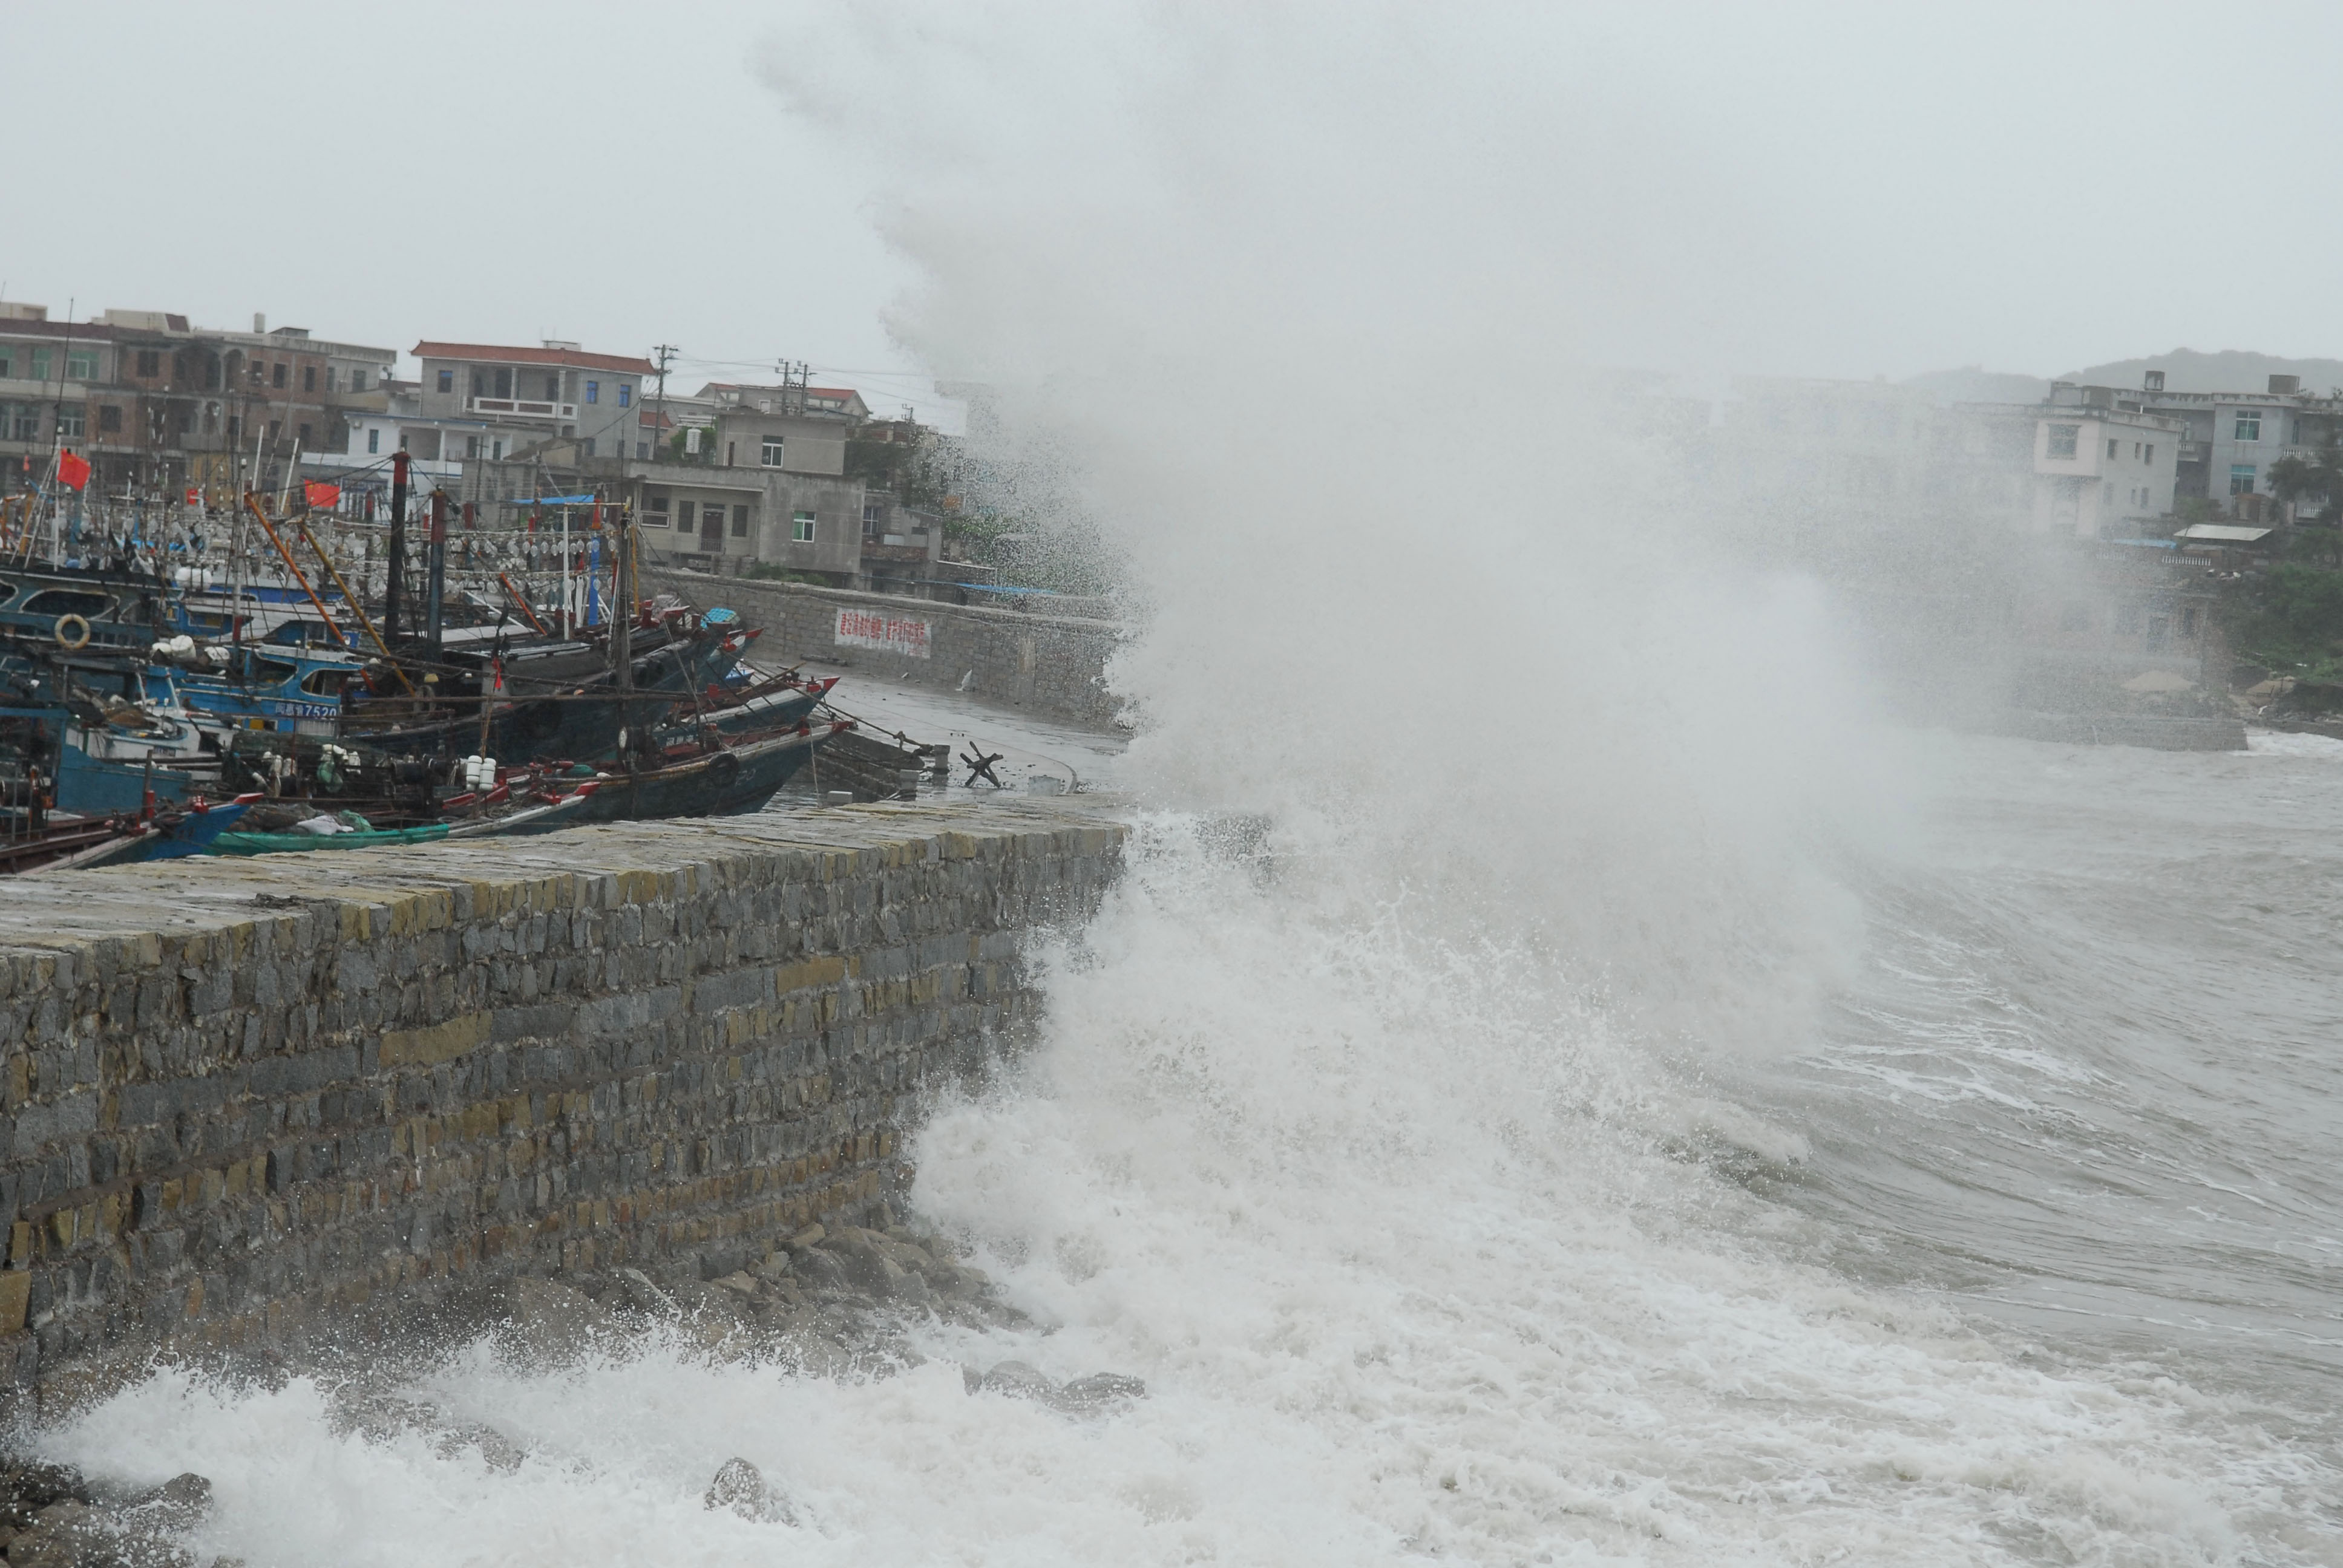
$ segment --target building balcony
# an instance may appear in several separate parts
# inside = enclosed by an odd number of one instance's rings
[[[578,404],[480,397],[468,397],[466,402],[467,411],[485,415],[499,415],[560,421],[574,421],[578,416]]]

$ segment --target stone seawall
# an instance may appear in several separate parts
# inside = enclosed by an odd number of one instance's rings
[[[660,569],[645,571],[647,587],[671,590],[699,604],[730,607],[768,633],[759,652],[767,661],[808,658],[848,666],[869,678],[960,686],[988,699],[1081,723],[1103,726],[1112,721],[1119,706],[1104,689],[1104,669],[1123,630],[1119,623],[843,590]],[[891,647],[844,640],[840,634],[840,610],[870,618],[880,626],[901,628]]]
[[[425,1302],[459,1282],[509,1273],[697,1261],[703,1273],[723,1273],[811,1219],[863,1215],[900,1176],[900,1141],[927,1088],[981,1062],[1034,1014],[1021,953],[1030,932],[1087,919],[1119,868],[1122,830],[1090,797],[959,806],[890,806],[587,829],[508,841],[178,862],[12,880],[0,920],[0,1197],[13,1216],[0,1291],[0,1332],[17,1389],[63,1390],[141,1354],[287,1342],[384,1297]]]

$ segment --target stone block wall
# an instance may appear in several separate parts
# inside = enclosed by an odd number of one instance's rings
[[[894,1183],[921,1093],[1010,1041],[1036,1009],[1021,955],[1030,932],[1085,920],[1117,870],[1122,830],[1080,797],[959,807],[884,807],[574,830],[531,839],[196,861],[18,879],[0,927],[0,1199],[13,1216],[0,1288],[0,1343],[17,1388],[51,1386],[160,1348],[236,1347],[301,1334],[365,1304],[505,1273],[694,1261],[722,1273],[817,1216],[859,1217]]]
[[[1120,623],[789,584],[647,568],[646,587],[670,590],[702,607],[726,606],[766,630],[758,656],[770,663],[805,658],[846,665],[872,680],[910,679],[966,689],[986,699],[1075,722],[1103,726],[1111,722],[1120,705],[1104,689],[1104,668],[1123,632]],[[926,624],[929,651],[925,657],[839,642],[836,633],[840,608]]]

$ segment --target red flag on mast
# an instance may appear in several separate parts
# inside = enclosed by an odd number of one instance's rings
[[[90,465],[69,449],[62,451],[58,459],[57,475],[60,483],[77,491],[84,488],[91,474]]]
[[[339,487],[331,483],[304,482],[305,498],[311,508],[329,508],[337,505],[340,496]]]

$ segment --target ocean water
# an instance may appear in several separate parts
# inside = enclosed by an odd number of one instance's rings
[[[2276,1563],[2343,1562],[2336,1447],[2336,991],[2324,974],[2337,925],[2343,748],[2286,739],[2208,758],[1922,735],[1894,739],[1935,785],[1897,852],[1845,863],[1865,934],[1798,1047],[1738,1058],[1660,1042],[1620,1000],[1495,929],[1433,928],[1434,880],[1360,875],[1326,845],[1290,844],[1270,863],[1227,857],[1176,812],[1149,815],[1128,882],[1091,930],[1054,956],[1046,1036],[1000,1086],[938,1114],[916,1146],[920,1216],[963,1237],[1038,1322],[1026,1332],[916,1332],[926,1363],[892,1377],[837,1381],[708,1363],[676,1345],[561,1374],[517,1375],[478,1349],[417,1381],[411,1393],[507,1434],[527,1456],[510,1472],[427,1440],[340,1436],[315,1384],[239,1392],[164,1372],[41,1440],[45,1452],[130,1482],[197,1468],[220,1493],[204,1544],[261,1563]],[[1017,1356],[1061,1377],[1108,1368],[1144,1377],[1147,1400],[1083,1421],[963,1388],[960,1368]],[[753,1523],[699,1507],[708,1476],[736,1452],[759,1463],[798,1503],[799,1524]]]
[[[2343,1563],[2333,1343],[2338,754],[2307,740],[2209,757],[2047,747],[1885,729],[1828,582],[1769,551],[1841,520],[1733,517],[1703,498],[1658,436],[1680,409],[1587,366],[1676,363],[1833,315],[1745,188],[1729,136],[1554,7],[1493,7],[1463,27],[1430,7],[1341,6],[808,9],[759,56],[793,137],[869,174],[873,221],[922,280],[889,319],[905,347],[970,397],[979,502],[1117,585],[1135,634],[1110,672],[1136,736],[1096,777],[1130,794],[1138,828],[1125,879],[1091,926],[1041,953],[1048,1013],[1031,1048],[980,1096],[939,1107],[912,1146],[920,1219],[960,1235],[1036,1324],[1019,1333],[920,1331],[920,1366],[860,1382],[707,1364],[679,1345],[562,1374],[523,1376],[467,1352],[409,1391],[522,1450],[514,1469],[416,1438],[340,1436],[315,1383],[218,1388],[166,1372],[38,1439],[46,1452],[129,1482],[200,1469],[222,1500],[204,1544],[258,1563],[1150,1564],[2233,1564]],[[1060,1377],[1111,1369],[1145,1379],[1146,1400],[1085,1422],[964,1388],[959,1368],[1015,1357]],[[790,1493],[798,1523],[754,1523],[699,1506],[716,1466],[739,1454]],[[1236,811],[1268,825],[1256,854],[1207,826]],[[1022,748],[1089,771],[1063,736]]]

